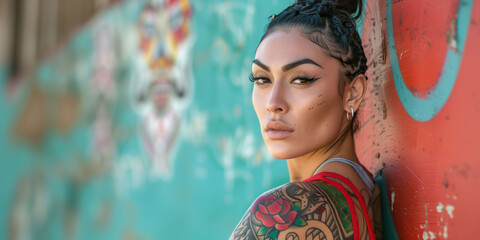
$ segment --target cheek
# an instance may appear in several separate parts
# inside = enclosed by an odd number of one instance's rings
[[[304,140],[305,143],[309,145],[313,144],[318,145],[328,144],[331,140],[332,142],[338,134],[340,130],[342,123],[341,119],[342,111],[341,101],[339,97],[334,95],[326,96],[319,94],[316,96],[303,103],[301,108],[299,108],[297,114],[299,122],[297,122],[300,131],[298,137]]]

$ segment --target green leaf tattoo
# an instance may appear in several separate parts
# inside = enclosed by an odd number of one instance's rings
[[[298,218],[296,219],[294,224],[297,226],[301,227],[307,225],[306,221],[302,218]]]
[[[269,229],[268,227],[260,227],[257,234],[260,235],[265,235]]]
[[[300,211],[301,209],[301,202],[294,202],[293,209],[295,211]]]
[[[272,231],[270,234],[269,233],[267,237],[273,239],[271,240],[276,240],[278,236],[278,232],[279,234],[278,230],[276,230]]]

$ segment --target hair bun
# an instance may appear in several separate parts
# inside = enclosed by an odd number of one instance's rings
[[[339,11],[343,11],[349,14],[352,19],[356,20],[361,16],[362,12],[363,4],[362,0],[297,0],[295,5],[302,7],[309,7],[309,9],[296,9],[294,10],[301,11],[308,14],[310,10],[311,11],[316,11],[317,14],[326,15],[332,15],[331,12],[335,10]]]

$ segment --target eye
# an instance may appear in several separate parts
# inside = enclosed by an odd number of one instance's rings
[[[256,77],[252,74],[250,74],[249,79],[252,82],[256,85],[263,85],[268,83],[271,81],[268,78],[264,77]]]
[[[317,78],[309,76],[297,76],[290,82],[293,84],[300,85],[304,85],[309,84],[321,78]]]

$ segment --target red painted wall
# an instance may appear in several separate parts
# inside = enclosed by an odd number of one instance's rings
[[[477,239],[476,228],[478,224],[476,216],[480,215],[480,209],[477,205],[480,201],[480,158],[477,152],[480,146],[480,80],[478,76],[480,53],[480,1],[443,0],[439,1],[415,0],[368,0],[363,30],[363,42],[369,62],[368,78],[369,76],[368,96],[359,115],[361,128],[356,136],[357,152],[362,162],[374,173],[383,167],[387,183],[390,207],[399,239]]]

